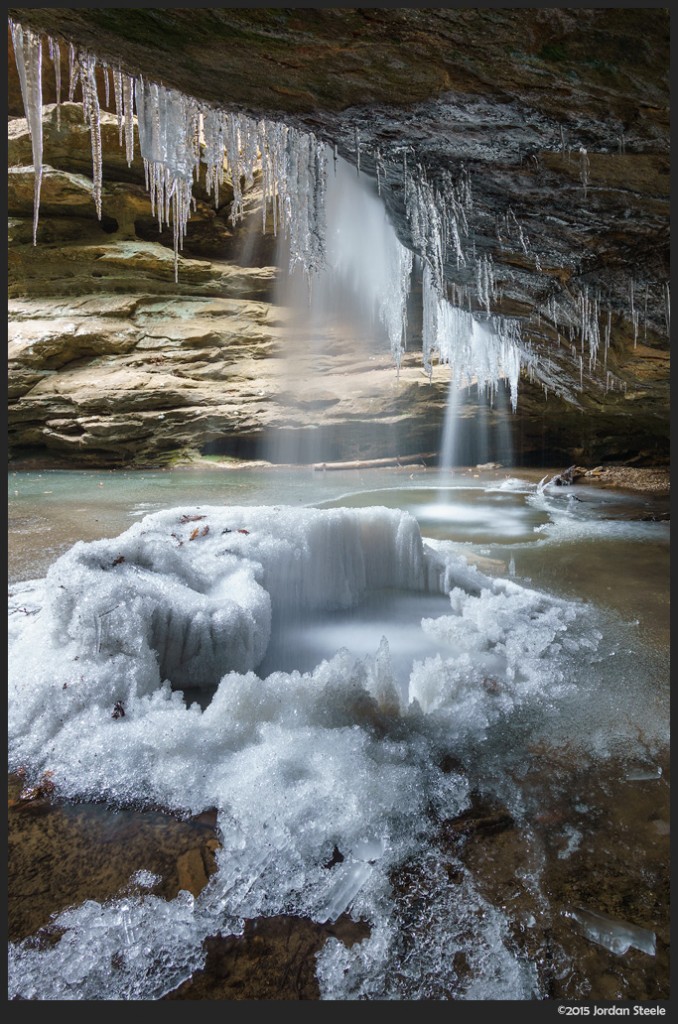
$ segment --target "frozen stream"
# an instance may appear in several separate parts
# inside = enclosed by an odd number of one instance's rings
[[[168,902],[152,893],[73,906],[54,921],[63,934],[57,943],[21,942],[10,946],[10,993],[32,999],[158,999],[203,966],[206,936],[242,932],[245,920],[287,914],[332,923],[346,914],[369,925],[369,937],[351,946],[329,937],[317,959],[317,979],[322,999],[424,999],[665,998],[668,991],[668,523],[657,521],[667,502],[588,486],[539,488],[544,471],[464,471],[449,477],[412,469],[319,474],[307,469],[195,470],[136,473],[19,472],[10,474],[10,770],[53,771],[60,797],[119,805],[163,805],[188,816],[216,808],[220,844],[216,872],[196,899],[185,893]]]

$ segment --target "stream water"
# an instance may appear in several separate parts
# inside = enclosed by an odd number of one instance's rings
[[[66,933],[59,943],[31,940],[28,924],[13,931],[11,991],[27,998],[158,998],[204,966],[201,942],[221,920],[238,935],[247,919],[294,913],[330,923],[347,915],[367,923],[369,938],[349,946],[330,936],[316,961],[318,993],[324,998],[533,999],[538,998],[655,999],[668,997],[669,525],[657,520],[668,500],[585,485],[562,488],[537,486],[549,471],[459,470],[452,476],[421,468],[326,473],[304,468],[228,469],[212,468],[146,472],[16,472],[9,475],[9,570],[11,598],[26,602],[24,581],[39,579],[77,541],[116,537],[151,513],[176,508],[396,509],[414,515],[429,549],[454,560],[457,589],[448,595],[380,587],[337,610],[274,608],[269,645],[255,675],[283,688],[297,721],[255,705],[242,681],[238,729],[253,737],[235,744],[245,801],[261,801],[261,817],[274,814],[268,799],[307,801],[319,847],[340,845],[337,882],[329,891],[300,840],[289,846],[296,810],[279,836],[278,863],[247,862],[247,886],[232,863],[240,855],[234,820],[249,837],[260,836],[256,807],[225,802],[216,835],[226,851],[203,895],[191,907],[166,893],[162,903],[165,925],[149,925],[149,896],[125,897],[129,923],[121,925],[120,889],[78,904],[55,922]],[[395,688],[400,712],[360,711],[350,678],[357,664],[367,664],[378,683],[386,671]],[[225,714],[224,690],[214,684],[180,692],[195,714]],[[212,738],[202,753],[187,755],[181,771],[224,772]],[[317,708],[317,687],[332,683],[324,664],[333,666],[343,693]],[[105,836],[130,828],[118,799]],[[163,926],[183,936],[183,952],[158,938]],[[47,900],[29,927],[64,908]],[[151,977],[139,964],[154,958],[170,964]],[[355,732],[354,754],[337,745],[346,728]],[[101,816],[101,803],[84,803],[79,813]],[[112,957],[125,965],[108,977],[103,965]],[[80,964],[64,979],[64,961]],[[255,896],[258,876],[269,889]],[[420,802],[408,818],[407,799]],[[354,843],[341,849],[341,834]]]

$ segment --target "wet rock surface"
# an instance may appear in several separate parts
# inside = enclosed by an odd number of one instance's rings
[[[138,896],[148,892],[170,901],[183,888],[197,896],[215,869],[214,856],[219,844],[210,815],[184,821],[157,810],[114,809],[102,804],[73,804],[59,799],[58,790],[28,794],[24,780],[12,774],[8,781],[8,940],[18,942],[49,926],[52,916],[89,899],[102,902],[125,895]]]
[[[319,924],[306,918],[282,916],[247,921],[242,935],[209,937],[204,944],[206,959],[205,967],[165,998],[169,1000],[297,1000],[318,999],[320,994],[316,974],[316,955],[329,938],[336,938],[349,947],[369,936],[371,930],[364,922],[354,921],[347,915],[343,915],[333,924]]]
[[[658,766],[660,774],[635,772],[623,764],[588,766],[585,772],[569,764],[566,751],[535,749],[523,788],[526,810],[525,821],[511,820],[503,807],[479,799],[462,820],[445,823],[443,847],[456,854],[479,882],[482,893],[507,913],[515,946],[537,967],[540,981],[547,998],[602,1000],[609,999],[652,1000],[669,998],[669,875],[668,821],[670,811],[668,762]],[[571,915],[582,908],[602,915],[619,928],[628,923],[655,935],[655,956],[633,946],[621,955],[590,937]]]

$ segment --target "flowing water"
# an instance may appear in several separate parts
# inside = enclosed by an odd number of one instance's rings
[[[159,738],[155,756],[165,781],[151,784],[184,814],[217,806],[216,859],[206,888],[170,881],[169,860],[142,841],[134,876],[128,855],[114,854],[131,879],[90,884],[91,868],[115,848],[116,827],[128,849],[131,812],[144,816],[142,793],[153,775],[122,738],[111,748],[86,704],[72,733],[87,775],[78,779],[69,742],[60,748],[59,730],[39,721],[65,795],[81,793],[78,814],[109,814],[103,835],[91,824],[76,868],[83,885],[25,904],[25,877],[15,883],[11,989],[24,998],[159,998],[201,970],[208,998],[225,998],[205,961],[202,940],[222,929],[247,941],[247,920],[316,921],[318,959],[308,966],[312,994],[325,998],[528,999],[656,999],[668,996],[668,699],[668,523],[657,520],[668,500],[585,485],[563,488],[538,486],[547,471],[385,470],[334,473],[284,467],[239,470],[214,468],[149,472],[18,472],[9,474],[9,598],[21,623],[36,612],[42,591],[33,585],[75,541],[115,537],[167,509],[192,509],[213,526],[236,520],[219,532],[256,532],[260,506],[292,509],[284,536],[305,531],[305,509],[401,510],[415,517],[431,557],[452,566],[446,594],[382,585],[324,608],[321,601],[302,609],[276,598],[267,649],[254,675],[231,676],[234,697],[215,680],[198,690],[176,683],[165,721],[149,717],[139,738],[185,720],[186,741]],[[15,870],[36,874],[36,857],[68,858],[72,834],[53,828],[34,850],[13,845]],[[104,773],[88,763],[87,729],[109,761]],[[16,837],[25,836],[29,803],[9,817]],[[112,540],[99,550],[132,562],[132,547]],[[336,928],[351,918],[365,930],[349,942]],[[50,938],[28,937],[58,912]],[[194,841],[176,838],[177,864]],[[244,991],[256,992],[256,955]],[[384,530],[386,511],[369,528]],[[274,858],[265,848],[267,822]]]

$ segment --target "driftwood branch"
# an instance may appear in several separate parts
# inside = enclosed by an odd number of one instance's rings
[[[426,466],[430,460],[437,458],[437,453],[421,453],[412,455],[377,459],[348,461],[344,462],[326,462],[314,464],[314,470],[318,471],[345,470],[369,468],[390,467],[418,465]]]

